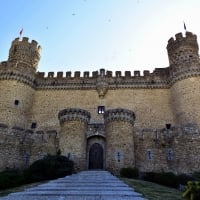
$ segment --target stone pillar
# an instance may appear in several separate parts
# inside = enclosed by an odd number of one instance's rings
[[[127,167],[134,167],[135,165],[134,145],[133,132],[133,127],[135,118],[135,114],[132,111],[124,109],[114,109],[110,110],[107,110],[104,114],[105,125],[106,137],[106,168],[110,171],[118,175],[120,168]]]
[[[59,112],[58,116],[60,123],[61,128],[60,133],[60,140],[59,145],[62,155],[68,156],[70,159],[74,161],[75,167],[77,171],[86,169],[86,135],[87,127],[90,117],[90,113],[81,109],[71,108],[69,109],[65,109]]]

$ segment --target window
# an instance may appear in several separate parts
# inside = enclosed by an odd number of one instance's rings
[[[147,150],[147,159],[149,160],[153,160],[153,155],[151,150]]]
[[[31,128],[34,129],[37,127],[36,121],[35,123],[34,121],[31,125]]]
[[[98,106],[98,114],[104,114],[105,110],[105,106]]]
[[[118,162],[120,162],[120,156],[121,158],[120,152],[117,152],[117,156],[118,160],[117,158]]]
[[[19,104],[19,100],[14,100],[14,105],[18,106]]]
[[[167,152],[167,160],[170,160],[168,161],[173,160],[173,150],[172,149],[168,149]]]

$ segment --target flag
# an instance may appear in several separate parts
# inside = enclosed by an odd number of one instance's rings
[[[186,28],[185,21],[184,24],[184,29],[187,30]]]
[[[20,36],[20,38],[23,32],[23,28],[22,28],[19,33]]]

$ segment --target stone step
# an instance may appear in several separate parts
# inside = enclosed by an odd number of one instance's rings
[[[80,190],[85,191],[94,191],[92,190],[99,191],[103,191],[108,190],[108,187],[102,186],[98,187],[98,188],[95,186],[91,187],[93,186],[88,187],[86,186],[81,186],[75,187],[77,186],[72,187],[71,186],[67,187],[67,190],[74,190],[74,191],[82,189]],[[66,187],[54,186],[56,187],[48,187],[32,188],[25,191],[47,191],[49,190],[54,191],[52,190],[57,191],[62,191],[66,189]],[[110,186],[109,191],[132,191],[132,189],[127,187],[111,187]]]
[[[144,200],[141,194],[136,192],[131,188],[123,182],[116,177],[105,171],[85,171],[69,176],[50,181],[46,183],[39,185],[35,187],[29,188],[21,192],[13,193],[5,197],[0,198],[0,200],[43,200]]]

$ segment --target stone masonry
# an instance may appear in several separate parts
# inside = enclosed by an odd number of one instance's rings
[[[189,31],[184,37],[181,33],[176,34],[174,38],[169,39],[167,46],[169,61],[169,66],[165,68],[156,68],[151,74],[147,69],[142,74],[138,71],[131,72],[126,70],[123,76],[121,71],[111,72],[104,69],[90,73],[76,71],[73,76],[71,72],[58,72],[55,76],[53,71],[46,74],[38,71],[37,67],[40,59],[41,48],[36,41],[30,41],[25,37],[21,39],[17,38],[12,42],[9,53],[8,60],[0,63],[0,156],[1,160],[0,171],[8,169],[25,168],[36,160],[41,158],[48,154],[56,154],[60,149],[62,154],[74,160],[77,171],[88,169],[105,169],[117,174],[122,167],[136,167],[141,171],[171,171],[175,173],[188,173],[199,171],[200,163],[200,92],[200,65],[197,36]]]

